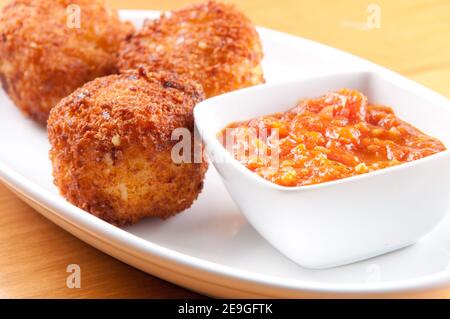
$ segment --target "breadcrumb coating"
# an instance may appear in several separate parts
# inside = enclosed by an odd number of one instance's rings
[[[210,97],[238,89],[264,83],[263,71],[260,64],[263,57],[262,47],[259,36],[250,20],[231,5],[208,1],[210,2],[163,14],[158,20],[147,20],[141,30],[136,32],[133,36],[125,40],[121,47],[119,55],[119,67],[121,71],[138,67],[140,65],[146,65],[153,70],[168,70],[181,74],[187,75],[201,83],[207,97]]]
[[[50,109],[66,96],[85,83],[97,77],[117,73],[117,51],[121,42],[135,30],[131,24],[120,21],[116,11],[106,6],[103,0],[15,0],[3,8],[0,17],[0,79],[5,90],[14,102],[26,115],[43,124],[46,123]],[[80,10],[78,26],[75,10],[70,10],[76,5]]]
[[[75,205],[113,224],[121,226],[134,223],[147,216],[166,218],[189,208],[202,190],[204,177],[207,167],[207,162],[197,163],[176,163],[172,160],[171,149],[178,142],[171,140],[172,131],[177,128],[188,128],[192,134],[194,129],[193,110],[194,106],[204,99],[204,93],[200,84],[184,77],[165,72],[152,73],[143,67],[138,70],[131,70],[119,75],[112,75],[96,79],[86,84],[64,99],[52,109],[48,122],[48,133],[51,146],[50,156],[53,166],[54,181],[63,196]],[[201,143],[193,140],[192,143]]]

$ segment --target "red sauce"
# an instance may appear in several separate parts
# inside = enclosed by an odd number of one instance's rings
[[[413,126],[398,118],[390,107],[378,105],[370,105],[367,98],[361,93],[355,90],[341,89],[318,98],[302,100],[292,109],[287,112],[264,116],[247,121],[231,124],[219,134],[223,144],[234,157],[249,169],[264,178],[277,184],[289,187],[316,184],[357,175],[412,161],[446,150],[442,142],[423,133]]]

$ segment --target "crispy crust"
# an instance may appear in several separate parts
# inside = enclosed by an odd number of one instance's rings
[[[104,1],[100,0],[15,0],[3,8],[0,18],[0,78],[4,88],[16,105],[27,115],[40,123],[45,124],[51,108],[63,98],[85,83],[95,78],[116,72],[117,51],[121,42],[135,30],[130,23],[121,23],[115,11],[105,6]],[[78,5],[80,9],[80,28],[74,27],[71,11],[66,11],[69,5]]]
[[[142,29],[129,38],[125,40],[121,47],[119,55],[119,67],[121,71],[134,68],[144,64],[148,66],[153,70],[168,70],[181,74],[186,74],[202,84],[207,97],[213,96],[241,88],[263,83],[264,79],[260,64],[263,54],[260,39],[252,23],[241,13],[234,6],[211,1],[206,3],[189,7],[185,9],[164,14],[157,20],[147,20]]]
[[[48,133],[51,146],[50,157],[52,161],[54,180],[62,195],[75,205],[109,222],[120,226],[134,223],[146,216],[169,217],[190,207],[202,189],[207,163],[187,163],[177,164],[172,161],[171,150],[176,141],[171,140],[172,131],[183,126],[193,132],[193,107],[205,97],[200,84],[183,77],[164,72],[152,73],[143,68],[119,75],[112,75],[96,79],[88,83],[64,99],[52,109],[48,122]]]

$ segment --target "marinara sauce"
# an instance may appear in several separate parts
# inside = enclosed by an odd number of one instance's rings
[[[232,124],[219,133],[219,138],[233,156],[250,170],[264,178],[279,185],[291,187],[316,184],[362,174],[412,161],[446,150],[442,142],[423,133],[413,126],[398,118],[390,107],[379,105],[370,105],[366,96],[356,90],[342,89],[317,98],[301,100],[295,107],[287,112],[264,116],[247,121]]]

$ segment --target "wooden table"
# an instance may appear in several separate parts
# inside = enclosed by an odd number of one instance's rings
[[[256,24],[295,34],[345,50],[385,66],[419,82],[450,98],[450,0],[351,1],[267,0],[235,0],[238,5]],[[139,271],[108,256],[82,242],[48,221],[26,205],[0,184],[0,297],[109,297],[124,298],[135,297],[158,298],[185,298],[200,296]],[[194,1],[187,0],[109,0],[110,4],[117,8],[138,9],[167,9],[178,8]],[[67,264],[78,263],[82,270],[82,289],[70,289],[66,288]],[[372,1],[381,12],[380,28],[367,28],[366,22],[371,12],[366,11]],[[450,297],[450,289],[432,293],[436,297]],[[6,4],[6,0],[0,0],[0,5]]]

